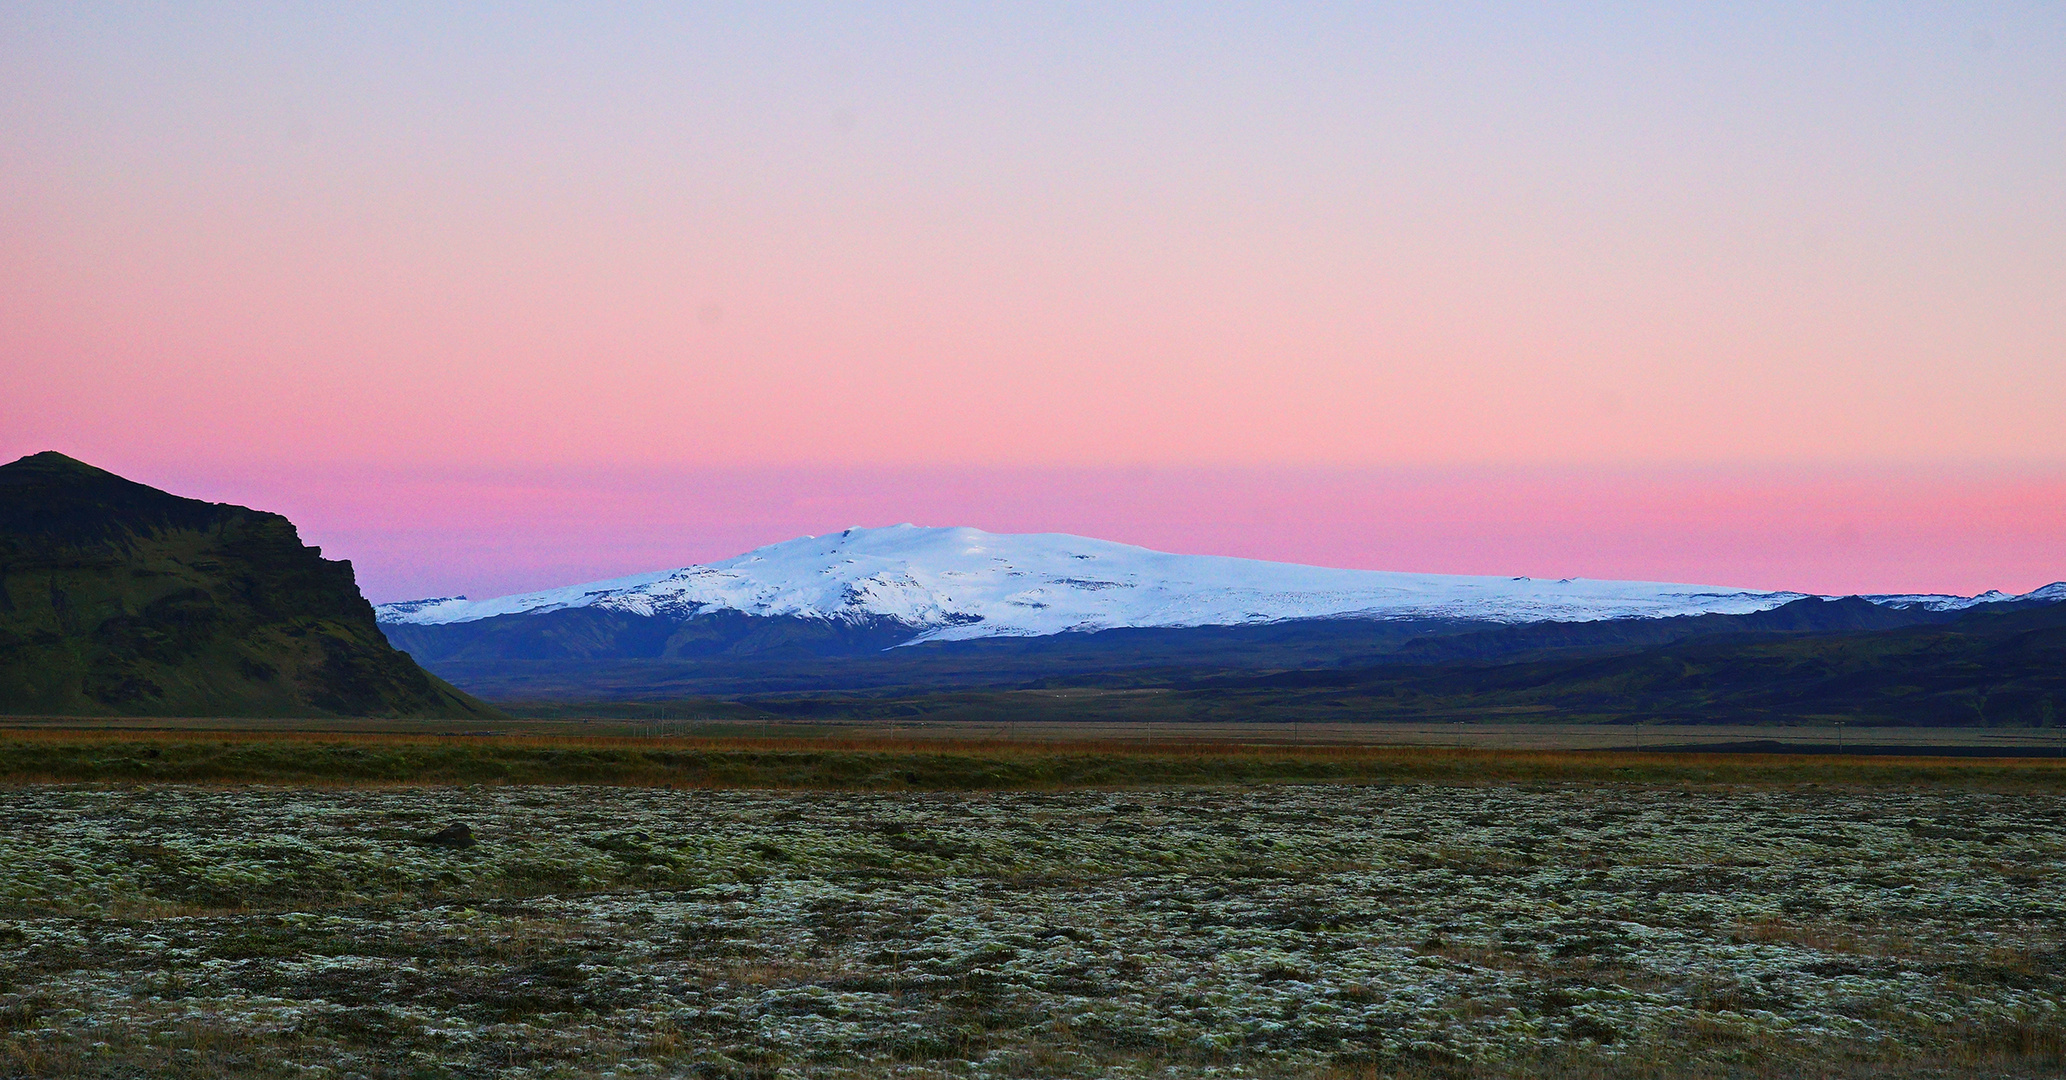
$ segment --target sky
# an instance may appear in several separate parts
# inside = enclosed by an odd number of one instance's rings
[[[1405,570],[1644,578],[1832,592],[2025,590],[2066,576],[2066,5],[2026,4],[865,5],[51,4],[0,4],[0,458],[54,448],[171,491],[284,511],[333,556],[352,558],[370,597],[494,594],[713,559],[795,535],[906,521],[1093,535],[1176,550]]]

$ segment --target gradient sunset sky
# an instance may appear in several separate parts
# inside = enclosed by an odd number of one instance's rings
[[[286,512],[331,555],[353,559],[371,598],[508,592],[713,559],[795,535],[904,521],[1088,534],[1160,548],[1400,570],[1662,579],[1833,592],[2025,590],[2066,576],[2066,4],[1230,5],[140,5],[10,2],[0,14],[0,460],[52,448],[172,491]]]

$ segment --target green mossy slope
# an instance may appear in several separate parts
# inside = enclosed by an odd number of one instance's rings
[[[283,516],[174,496],[48,451],[0,467],[0,713],[62,715],[356,716],[487,717],[495,712],[424,671],[384,639],[346,561],[324,560]]]

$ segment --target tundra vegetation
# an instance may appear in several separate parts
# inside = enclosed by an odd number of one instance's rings
[[[2066,1035],[2064,773],[2055,762],[1774,762],[1609,755],[1151,747],[678,745],[562,740],[292,739],[20,735],[0,742],[0,944],[0,1074],[45,1076],[1229,1076],[2056,1076]],[[354,754],[444,770],[445,783],[394,784]],[[459,777],[468,754],[491,776]]]

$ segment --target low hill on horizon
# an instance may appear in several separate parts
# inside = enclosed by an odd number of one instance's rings
[[[495,718],[500,713],[425,671],[383,637],[346,561],[323,559],[285,517],[240,506],[183,498],[129,480],[55,452],[41,452],[0,467],[0,715]]]

